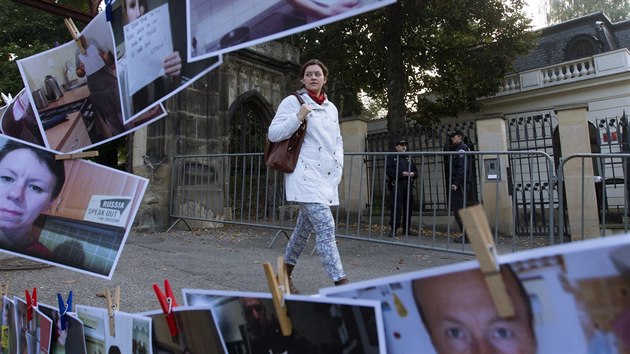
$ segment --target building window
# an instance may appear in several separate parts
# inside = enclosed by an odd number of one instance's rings
[[[592,56],[596,54],[601,53],[601,47],[599,41],[595,38],[589,35],[579,35],[570,40],[567,45],[565,49],[565,60],[568,61]]]

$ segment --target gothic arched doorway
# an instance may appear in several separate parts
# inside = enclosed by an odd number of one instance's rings
[[[266,216],[274,210],[273,205],[281,204],[283,185],[276,179],[264,179],[267,171],[263,158],[258,154],[263,153],[265,144],[268,127],[275,113],[270,103],[257,91],[253,90],[242,94],[231,105],[228,114],[230,124],[228,134],[229,143],[228,154],[225,161],[229,169],[227,187],[230,191],[231,198],[226,202],[234,216],[243,219],[255,219]],[[266,181],[267,186],[258,185],[260,181]]]
[[[229,135],[229,153],[254,153],[263,151],[268,127],[275,113],[270,103],[256,90],[252,90],[242,94],[233,102],[228,112],[230,124]]]

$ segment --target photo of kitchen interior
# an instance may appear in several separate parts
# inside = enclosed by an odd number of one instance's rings
[[[88,86],[88,76],[78,77],[77,72],[79,47],[72,39],[71,41],[47,51],[25,59],[18,62],[27,90],[31,92],[33,102],[47,140],[47,146],[51,149],[62,152],[70,152],[82,149],[111,137],[113,133],[104,120],[109,117],[103,117],[97,109]],[[103,31],[99,38],[91,37],[106,49],[112,47],[109,31]]]
[[[56,151],[66,153],[84,150],[97,144],[103,143],[129,131],[152,118],[164,116],[165,112],[159,104],[140,118],[125,125],[122,122],[121,101],[116,74],[113,39],[104,15],[94,19],[81,33],[81,41],[71,40],[48,51],[17,61],[27,90],[31,95],[37,116],[44,132],[47,147]]]

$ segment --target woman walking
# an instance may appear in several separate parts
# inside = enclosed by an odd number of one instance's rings
[[[269,141],[277,142],[288,138],[296,131],[302,122],[308,121],[304,141],[294,173],[285,173],[285,184],[287,201],[299,203],[299,212],[295,229],[285,251],[285,260],[292,293],[298,293],[291,281],[291,273],[305,247],[311,233],[316,234],[316,248],[326,272],[335,285],[347,284],[348,280],[344,272],[335,239],[335,223],[330,206],[339,204],[338,190],[343,168],[343,143],[339,126],[337,107],[328,100],[324,91],[328,76],[328,70],[322,62],[314,58],[303,65],[300,72],[302,87],[298,92],[304,101],[304,105],[300,103],[294,95],[287,96],[281,103],[268,131]]]

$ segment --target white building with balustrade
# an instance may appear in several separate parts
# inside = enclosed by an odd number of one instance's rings
[[[611,154],[629,151],[628,116],[630,112],[630,20],[614,23],[600,12],[538,30],[539,37],[537,46],[529,55],[515,59],[513,73],[505,78],[504,85],[497,95],[480,99],[483,106],[481,112],[461,114],[457,117],[443,117],[439,131],[409,133],[410,150],[422,151],[442,149],[445,132],[453,128],[459,128],[466,132],[479,151],[543,151],[554,159],[553,168],[536,157],[511,158],[504,156],[499,158],[501,180],[487,180],[483,155],[478,164],[479,193],[491,221],[504,234],[519,233],[519,224],[527,224],[528,219],[539,218],[542,235],[546,233],[545,224],[549,224],[549,208],[554,208],[557,213],[561,204],[566,212],[566,229],[559,233],[575,235],[597,235],[601,233],[602,212],[609,225],[619,224],[628,226],[628,167],[621,159],[597,158],[587,165],[578,161],[562,163],[568,155],[584,153]],[[375,122],[368,125],[368,137],[383,134],[383,122]],[[555,172],[561,167],[565,190],[559,193]],[[554,178],[548,179],[549,169],[553,170]],[[574,180],[587,181],[586,183],[569,183]],[[532,232],[524,229],[520,234]]]

